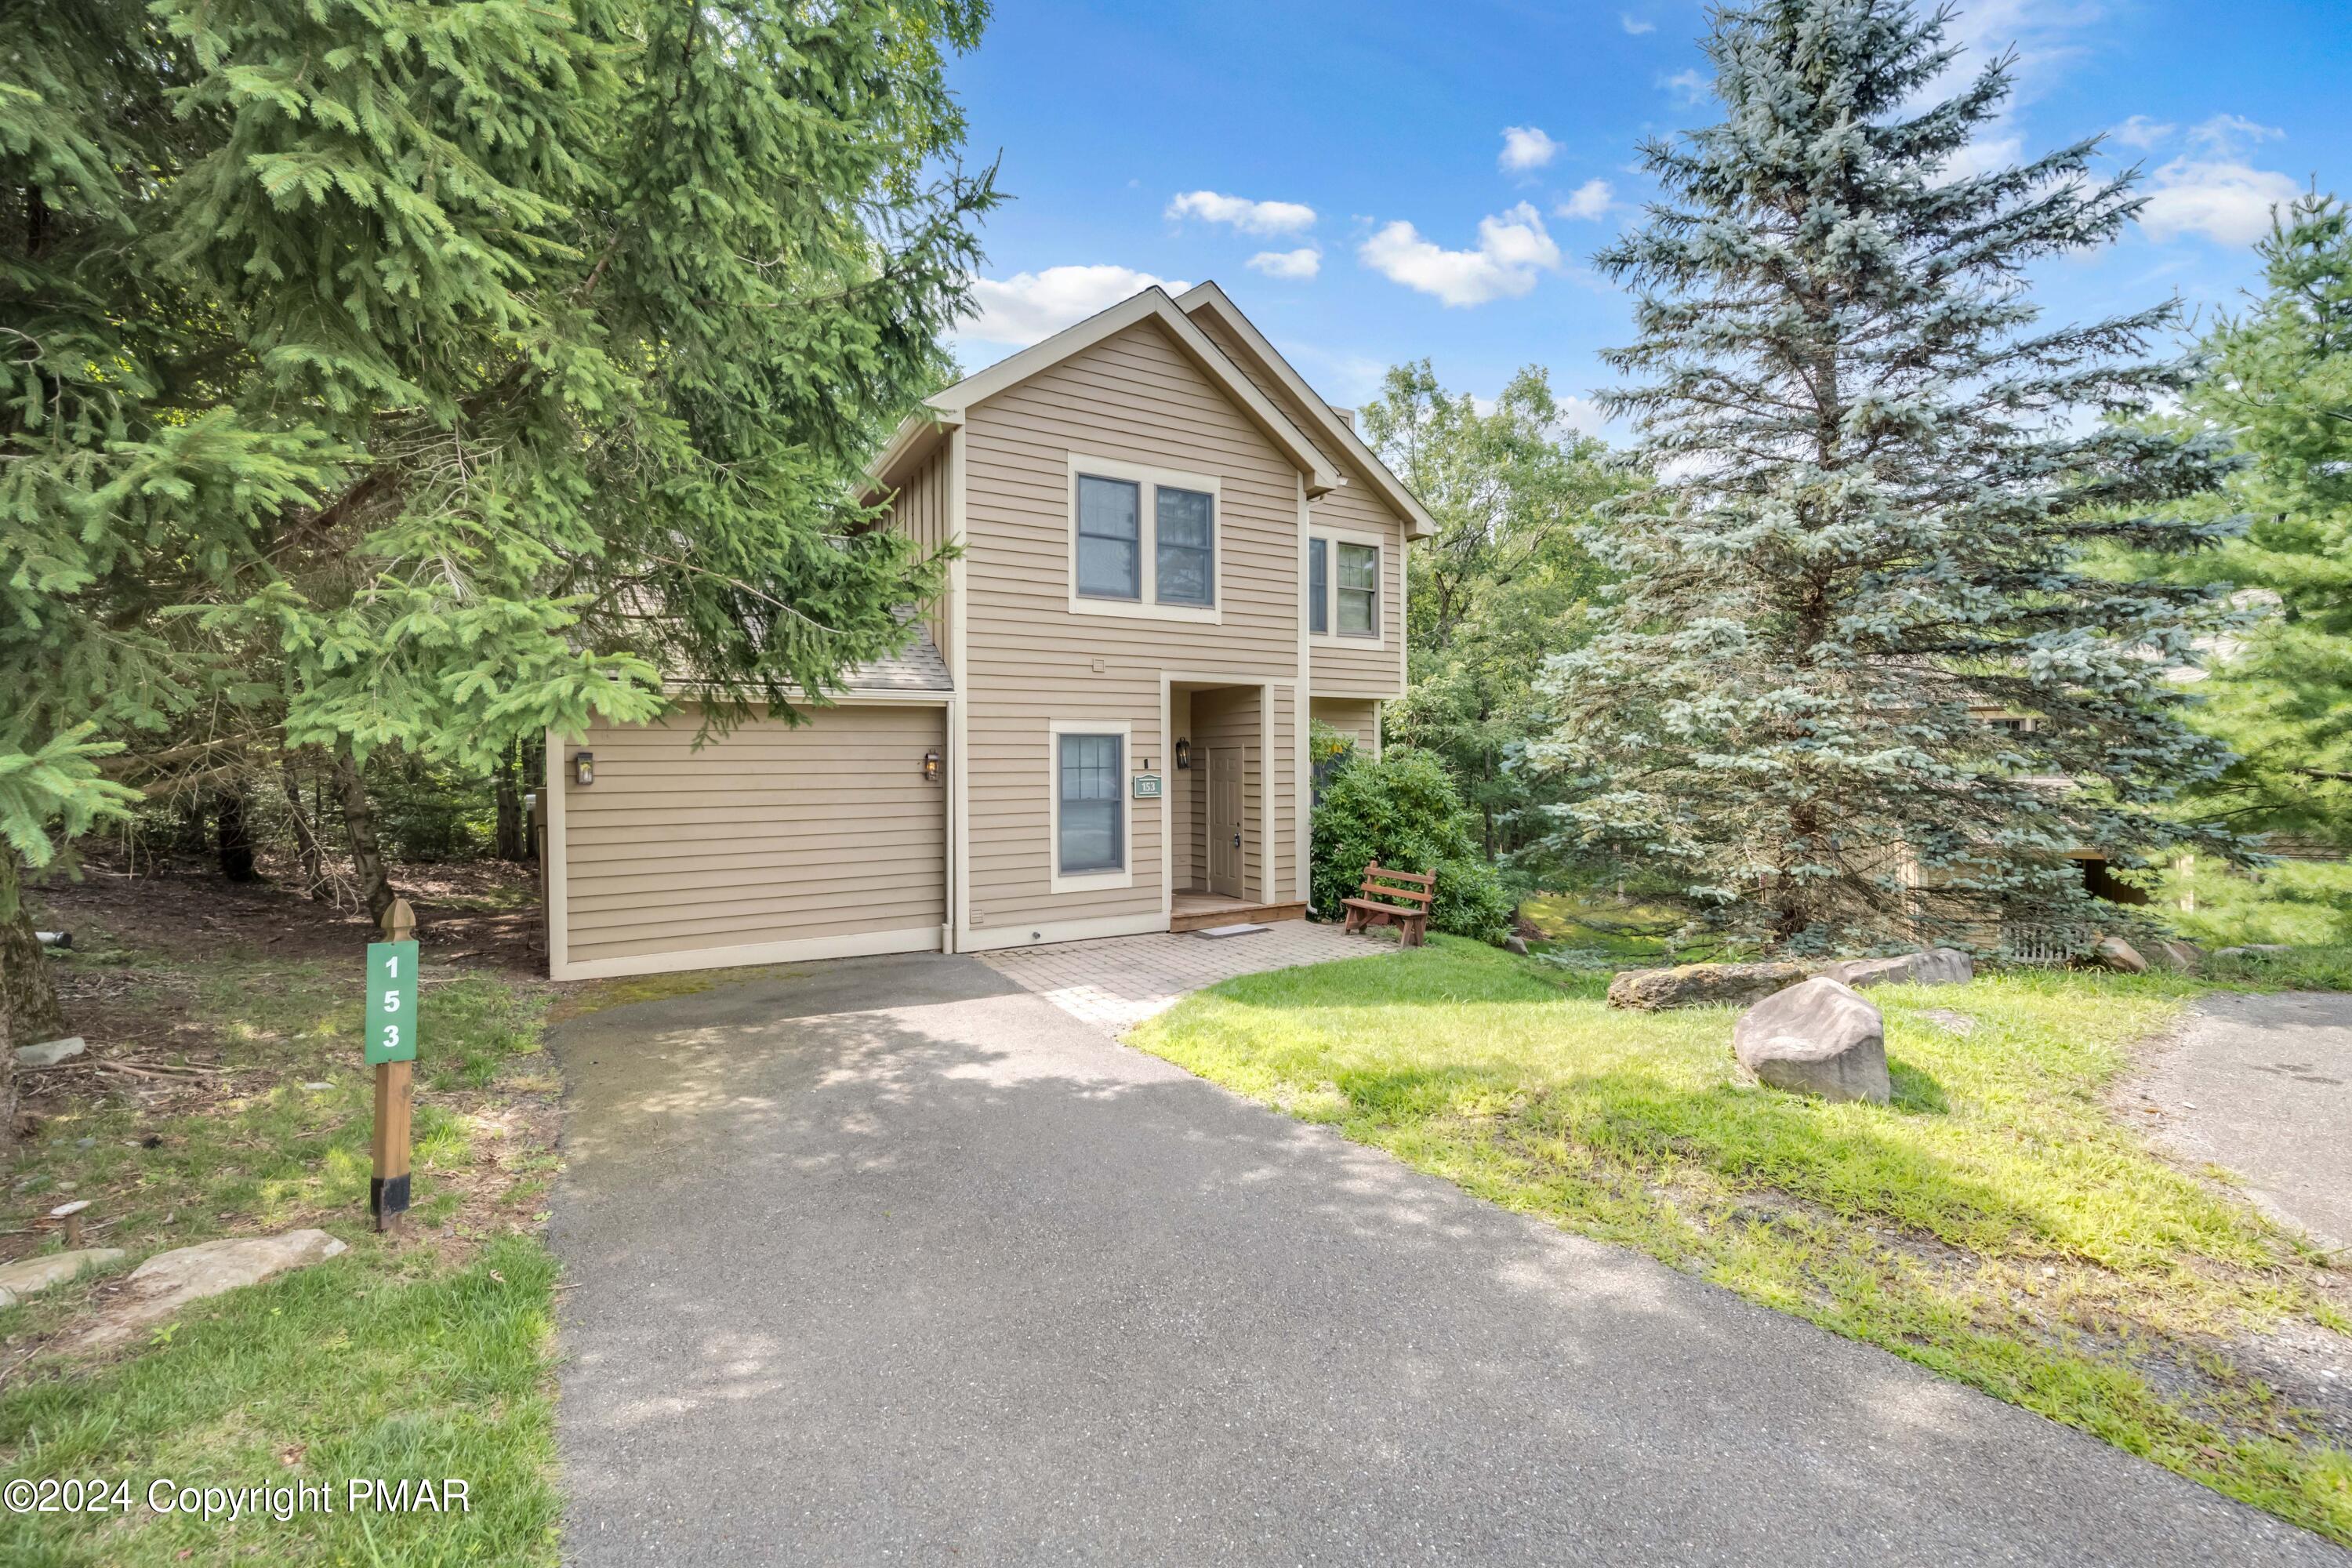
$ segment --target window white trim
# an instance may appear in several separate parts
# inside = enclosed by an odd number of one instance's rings
[[[1222,625],[1226,574],[1221,481],[1214,476],[1157,468],[1072,451],[1067,459],[1066,561],[1067,605],[1072,614]],[[1078,481],[1082,476],[1137,483],[1139,487],[1139,569],[1140,598],[1129,600],[1080,595],[1077,590]],[[1163,605],[1157,602],[1157,488],[1208,493],[1211,499],[1212,605]],[[1364,639],[1350,638],[1351,645],[1365,646]]]
[[[1376,651],[1385,649],[1390,595],[1386,582],[1387,559],[1393,545],[1381,534],[1366,531],[1318,525],[1310,529],[1308,537],[1327,540],[1325,623],[1328,631],[1309,634],[1310,647]],[[1339,543],[1365,545],[1378,552],[1377,576],[1379,590],[1375,604],[1375,635],[1368,637],[1338,632]],[[1311,579],[1302,566],[1302,594],[1312,593]]]
[[[1103,720],[1054,720],[1049,721],[1046,773],[1048,809],[1047,847],[1050,892],[1056,894],[1132,888],[1134,881],[1133,835],[1135,811],[1130,789],[1120,794],[1121,868],[1065,875],[1060,868],[1060,738],[1065,735],[1116,735],[1121,742],[1121,784],[1125,784],[1135,773],[1130,721]]]

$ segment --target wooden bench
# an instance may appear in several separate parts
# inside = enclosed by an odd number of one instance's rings
[[[1434,875],[1384,868],[1376,860],[1369,864],[1359,896],[1341,900],[1347,910],[1345,931],[1352,934],[1376,925],[1393,923],[1401,929],[1400,946],[1412,947],[1423,946],[1433,891]]]

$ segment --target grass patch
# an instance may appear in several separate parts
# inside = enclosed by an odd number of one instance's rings
[[[2105,1105],[2132,1043],[2167,1026],[2199,985],[2175,976],[1995,975],[1966,987],[1879,989],[1896,1091],[1894,1106],[1832,1105],[1742,1085],[1728,1053],[1730,1008],[1629,1015],[1602,1005],[1604,982],[1465,942],[1434,938],[1427,949],[1242,978],[1197,994],[1131,1035],[1132,1043],[1293,1115],[1328,1123],[1491,1200],[1612,1240],[2063,1421],[2340,1541],[2352,1542],[2352,1458],[2328,1442],[2318,1414],[2245,1369],[2237,1351],[2290,1321],[2345,1333],[2337,1278],[2303,1244],[2210,1185],[2155,1157]]]
[[[2252,872],[2235,872],[2212,857],[2198,857],[2190,874],[2168,868],[2153,893],[2168,921],[2190,940],[2210,946],[2277,942],[2312,948],[2352,948],[2352,862],[2305,862],[2283,860]],[[2185,897],[2194,904],[2190,910],[2179,908]]]
[[[416,1076],[413,1237],[386,1243],[365,1225],[373,1076],[362,1061],[359,953],[345,962],[275,962],[252,948],[202,961],[109,947],[101,936],[65,978],[72,1023],[92,1039],[91,1058],[28,1083],[37,1126],[0,1197],[0,1227],[15,1257],[59,1246],[33,1222],[66,1196],[91,1199],[89,1245],[124,1247],[121,1264],[0,1310],[0,1479],[102,1476],[132,1483],[129,1512],[0,1516],[0,1562],[134,1566],[258,1557],[288,1563],[551,1563],[556,1561],[551,1331],[555,1263],[536,1235],[551,1172],[554,1073],[540,1045],[546,989],[488,973],[435,973],[430,951],[419,1004],[426,1033]],[[102,1315],[127,1269],[152,1252],[226,1236],[267,1235],[306,1225],[330,1230],[351,1248],[331,1261],[195,1305],[123,1352],[94,1362],[62,1352],[78,1329]],[[185,1486],[327,1485],[336,1511],[231,1522],[149,1511],[147,1485],[163,1476]],[[465,1479],[471,1508],[447,1513],[348,1512],[345,1482],[361,1477]]]

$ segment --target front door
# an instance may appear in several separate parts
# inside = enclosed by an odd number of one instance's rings
[[[1244,896],[1244,858],[1242,845],[1244,805],[1244,749],[1236,747],[1218,747],[1209,752],[1208,834],[1207,858],[1210,891],[1236,899]]]

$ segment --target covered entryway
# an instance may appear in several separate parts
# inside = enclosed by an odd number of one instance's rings
[[[1266,846],[1266,760],[1270,744],[1266,688],[1257,685],[1176,682],[1170,686],[1170,733],[1183,744],[1184,765],[1172,770],[1168,814],[1171,839],[1170,930],[1181,931],[1230,923],[1302,918],[1305,908],[1293,890],[1277,887]]]

